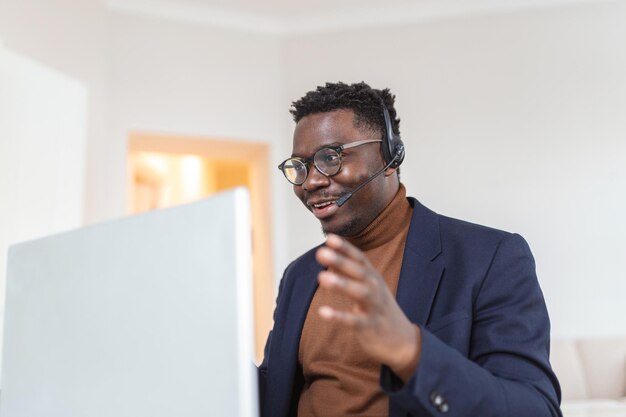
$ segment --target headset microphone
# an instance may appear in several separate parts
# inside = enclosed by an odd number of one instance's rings
[[[360,184],[353,190],[344,194],[340,198],[335,201],[335,204],[340,207],[344,204],[358,191],[366,185],[371,181],[377,177],[392,165],[400,155],[400,152],[396,152],[396,153],[393,159],[380,170],[376,173]]]

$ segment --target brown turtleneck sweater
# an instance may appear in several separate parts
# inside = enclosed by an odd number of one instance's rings
[[[344,310],[351,310],[352,302],[344,296],[338,293],[319,288],[314,296],[306,317],[299,346],[299,361],[303,369],[305,384],[298,404],[298,417],[346,417],[350,416],[369,417],[388,416],[388,399],[382,392],[379,384],[380,364],[368,358],[356,341],[352,331],[343,326],[323,320],[318,313],[319,307],[325,305]],[[391,292],[395,295],[397,288],[405,244],[412,213],[412,209],[406,198],[406,191],[402,183],[397,194],[377,218],[358,235],[346,239],[364,252],[376,270],[382,274]]]

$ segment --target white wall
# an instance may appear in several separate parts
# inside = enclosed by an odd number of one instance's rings
[[[280,41],[277,37],[218,28],[206,25],[148,17],[142,17],[111,12],[108,17],[109,36],[107,42],[108,72],[107,135],[112,151],[102,156],[111,174],[111,186],[115,187],[112,197],[117,199],[120,207],[125,203],[126,185],[125,171],[128,134],[132,131],[193,135],[221,139],[247,140],[263,142],[270,144],[272,161],[277,160],[284,147],[275,145],[281,142],[288,114],[279,110],[284,108],[281,78]],[[285,213],[282,202],[287,195],[273,162],[268,168],[273,179],[272,218],[274,233],[274,265],[284,266],[288,262]]]
[[[284,108],[281,78],[280,41],[276,36],[222,29],[200,24],[122,14],[107,10],[98,0],[11,0],[0,3],[0,37],[7,47],[59,71],[83,83],[88,91],[88,114],[85,174],[85,196],[84,223],[91,223],[126,215],[126,141],[130,130],[187,134],[228,139],[264,141],[271,145],[272,160],[279,159],[280,152],[274,144],[285,134],[287,114]],[[273,194],[274,264],[282,268],[288,261],[288,245],[283,206],[287,192],[278,186],[280,179],[272,164]]]
[[[103,220],[114,214],[116,209],[109,204],[107,168],[101,156],[109,151],[106,139],[103,135],[106,87],[105,33],[105,16],[99,1],[89,0],[8,0],[0,2],[0,35],[6,47],[19,54],[34,60],[83,84],[88,91],[87,138],[85,153],[85,182],[84,219],[88,222]]]
[[[82,225],[84,197],[84,161],[86,136],[87,96],[85,87],[78,82],[4,48],[0,44],[0,347],[2,342],[2,329],[4,321],[6,256],[9,244],[36,238]]]
[[[371,28],[289,38],[284,46],[287,95],[292,100],[325,81],[366,81],[376,87],[390,87],[396,94],[402,134],[408,153],[402,168],[402,179],[410,193],[439,213],[520,233],[527,238],[536,257],[539,276],[550,311],[555,337],[626,334],[626,269],[622,266],[626,250],[626,95],[626,2],[600,2],[513,13],[465,17],[393,27]],[[291,244],[293,258],[322,239],[317,222],[294,197],[290,202],[290,225],[300,238]]]

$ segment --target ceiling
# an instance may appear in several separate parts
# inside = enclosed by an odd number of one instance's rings
[[[549,7],[566,4],[598,2],[607,0],[387,0],[383,1],[377,0],[104,0],[107,7],[119,12],[157,16],[174,19],[201,22],[226,27],[264,33],[289,34],[320,32],[349,28],[438,19],[457,16],[516,11],[532,8]]]

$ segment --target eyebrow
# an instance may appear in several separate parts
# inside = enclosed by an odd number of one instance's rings
[[[317,152],[320,150],[324,148],[333,148],[337,147],[342,146],[345,144],[343,143],[337,142],[333,142],[321,146],[314,150],[314,151],[309,157],[312,156]],[[303,157],[293,154],[292,153],[291,158],[300,158],[304,159],[309,158],[307,157]]]

